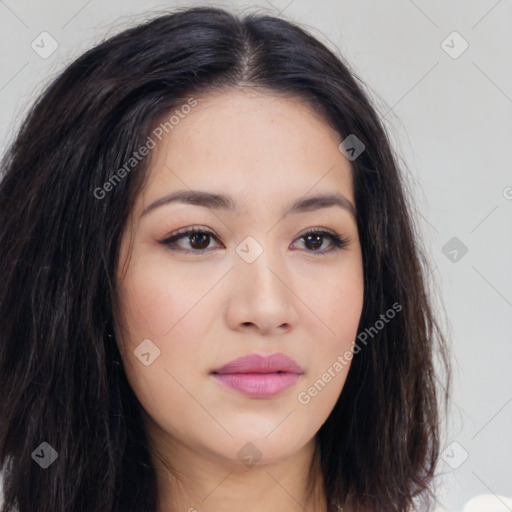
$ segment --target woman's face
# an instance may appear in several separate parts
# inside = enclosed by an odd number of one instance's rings
[[[262,463],[276,461],[294,454],[311,441],[332,410],[342,390],[350,364],[344,354],[352,349],[363,304],[362,258],[353,206],[354,202],[350,162],[339,151],[340,136],[302,102],[252,91],[221,93],[198,99],[197,107],[182,109],[178,122],[154,139],[148,180],[135,205],[122,240],[118,274],[120,309],[118,341],[127,377],[146,413],[152,429],[174,454],[182,448],[240,464],[250,459]],[[202,192],[202,201],[166,200],[178,193]],[[240,357],[260,355],[243,363],[224,366]],[[280,357],[264,362],[266,356],[281,354],[295,362]],[[345,239],[339,248],[330,234]],[[313,199],[319,196],[338,196],[339,200]],[[190,229],[197,229],[200,233],[186,234]]]

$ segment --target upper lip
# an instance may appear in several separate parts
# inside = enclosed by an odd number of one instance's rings
[[[303,374],[303,369],[295,361],[284,354],[278,353],[279,354],[265,355],[253,354],[240,357],[231,361],[220,368],[212,371],[211,373],[216,374],[254,373],[272,373],[281,372]]]

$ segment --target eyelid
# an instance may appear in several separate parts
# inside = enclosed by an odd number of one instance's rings
[[[179,229],[169,234],[166,238],[167,239],[180,235],[185,234],[192,232],[197,232],[206,233],[211,235],[216,238],[218,238],[216,234],[210,229],[204,226],[198,225],[194,225],[190,226],[187,226]]]
[[[331,229],[322,227],[318,227],[314,226],[316,227],[312,227],[304,229],[301,233],[297,235],[296,239],[300,238],[308,234],[313,233],[326,233],[331,234],[337,236],[337,233]]]

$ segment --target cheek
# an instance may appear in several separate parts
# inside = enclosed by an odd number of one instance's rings
[[[354,251],[353,255],[349,253],[343,263],[330,267],[320,267],[305,279],[301,277],[296,278],[298,294],[307,306],[311,313],[302,318],[303,323],[309,317],[308,326],[312,337],[321,340],[320,350],[324,352],[330,352],[350,345],[357,333],[357,329],[362,311],[364,295],[364,282],[361,255]],[[296,275],[305,275],[297,270]],[[316,335],[312,330],[316,330]]]
[[[176,268],[171,272],[164,258],[140,258],[132,263],[126,275],[120,284],[119,291],[123,325],[128,326],[128,335],[131,339],[143,337],[162,341],[180,328],[182,323],[187,323],[190,314],[201,300],[207,290],[208,282],[203,282],[189,272],[183,272]]]
[[[178,400],[183,394],[178,383],[185,383],[191,388],[191,368],[197,374],[207,373],[209,369],[206,342],[213,321],[218,315],[216,293],[212,288],[219,277],[211,272],[200,272],[196,269],[170,265],[165,255],[157,254],[154,250],[146,252],[134,250],[129,268],[119,284],[120,322],[123,327],[122,335],[119,339],[126,371],[140,401],[150,408],[153,403],[157,406],[161,397],[166,396],[164,402]],[[149,340],[158,348],[153,349],[158,355],[149,366],[144,366],[134,353],[144,340]]]
[[[326,317],[330,323],[331,328],[334,332],[336,338],[344,340],[343,347],[348,345],[355,339],[363,305],[364,289],[362,274],[355,273],[350,279],[343,280],[339,286],[333,287],[331,299],[326,306]]]
[[[361,259],[354,257],[348,264],[328,273],[317,273],[316,278],[317,287],[308,286],[309,293],[305,295],[306,289],[302,290],[303,296],[306,296],[314,314],[306,316],[311,319],[307,326],[312,341],[309,372],[297,400],[311,414],[326,419],[334,406],[342,390],[352,362],[353,348],[362,311],[364,295],[364,283]]]
[[[170,272],[162,260],[157,258],[143,260],[133,257],[129,268],[119,285],[120,321],[123,328],[119,339],[123,362],[128,381],[142,406],[152,418],[158,418],[160,423],[170,432],[181,422],[174,418],[173,411],[190,408],[190,397],[184,389],[193,390],[194,382],[190,382],[191,369],[196,367],[198,374],[204,370],[197,358],[200,341],[205,338],[206,322],[200,300],[207,290],[205,286],[192,286],[193,278],[189,273],[176,271]],[[136,353],[141,354],[139,347],[144,340],[151,340],[152,345],[144,341],[149,349],[150,357],[153,361],[147,366],[143,364]],[[154,354],[158,354],[153,360]]]

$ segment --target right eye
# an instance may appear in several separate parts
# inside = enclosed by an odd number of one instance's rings
[[[212,232],[203,228],[185,228],[171,234],[166,238],[158,243],[165,246],[171,250],[179,252],[194,253],[201,253],[208,250],[211,240],[218,240],[217,236]],[[178,242],[184,240],[188,243],[188,248],[184,248],[179,246]]]

